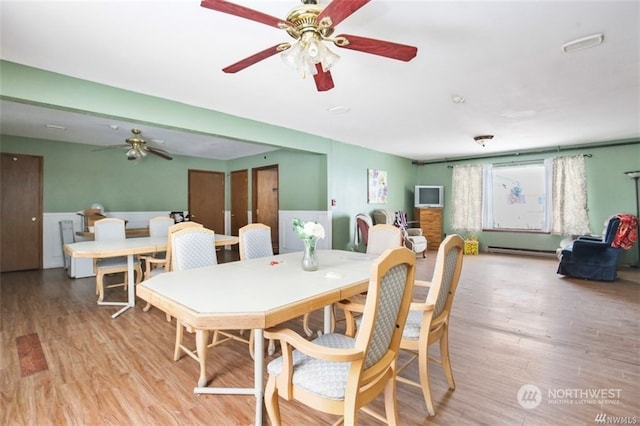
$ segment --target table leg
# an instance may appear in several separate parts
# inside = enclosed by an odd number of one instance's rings
[[[133,263],[133,255],[129,254],[127,257],[127,265],[128,271],[127,276],[128,296],[128,300],[124,307],[117,312],[112,315],[112,318],[117,318],[121,314],[130,308],[135,306],[135,281]]]
[[[205,329],[196,329],[195,332],[196,344],[196,348],[200,366],[200,375],[198,381],[198,387],[205,387],[207,383],[206,370],[207,346],[209,339],[209,330]]]
[[[256,399],[255,410],[255,425],[261,426],[263,421],[264,391],[264,336],[263,329],[254,329],[254,384],[253,388],[233,388],[207,387],[206,370],[207,343],[209,340],[209,330],[195,329],[197,352],[200,363],[200,377],[198,381],[198,387],[194,388],[194,393],[199,394],[231,394],[254,395]]]
[[[264,369],[264,338],[263,329],[254,329],[254,386],[256,402],[255,423],[256,426],[261,426],[263,421],[264,388],[264,377],[263,373]]]

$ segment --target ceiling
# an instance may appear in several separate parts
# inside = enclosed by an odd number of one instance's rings
[[[200,7],[199,1],[38,1],[4,0],[0,3],[1,59],[70,76],[288,128],[420,161],[544,149],[640,138],[640,3],[636,1],[465,1],[373,0],[338,25],[337,32],[397,42],[419,47],[417,57],[408,63],[332,46],[328,47],[342,57],[331,71],[336,88],[326,92],[317,92],[312,78],[302,79],[275,55],[235,74],[225,74],[220,69],[278,43],[292,40],[286,32],[255,22]],[[103,145],[121,144],[135,126],[151,144],[174,154],[227,159],[266,152],[274,147],[128,121],[1,101],[0,125],[3,134]],[[284,19],[290,9],[300,4],[298,0],[257,1],[235,0],[239,4]],[[567,42],[597,33],[605,34],[603,44],[568,54],[561,49]],[[495,135],[484,147],[474,142],[474,135]],[[59,124],[67,130],[45,128],[45,124]],[[336,108],[349,110],[341,113],[331,112]]]

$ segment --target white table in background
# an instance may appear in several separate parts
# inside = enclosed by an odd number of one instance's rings
[[[105,258],[112,257],[127,256],[128,272],[128,296],[126,302],[98,302],[99,305],[116,306],[123,306],[123,308],[111,316],[115,318],[128,309],[135,306],[135,299],[136,295],[133,265],[135,255],[149,254],[166,251],[167,247],[167,237],[139,237],[115,241],[85,241],[67,244],[63,247],[66,254],[74,258]],[[215,234],[216,246],[232,245],[238,243],[238,237],[219,234]]]
[[[200,375],[194,393],[223,394],[253,394],[256,398],[255,424],[261,425],[264,393],[264,343],[263,330],[301,316],[305,313],[325,307],[325,328],[331,320],[326,316],[331,304],[367,290],[373,258],[365,254],[336,250],[318,250],[320,267],[318,271],[311,272],[303,271],[301,265],[302,253],[298,252],[257,259],[225,263],[202,268],[160,274],[138,285],[138,296],[189,326],[195,329],[198,355],[200,362]],[[253,329],[255,333],[254,388],[229,388],[207,387],[206,365],[208,333],[215,329]]]

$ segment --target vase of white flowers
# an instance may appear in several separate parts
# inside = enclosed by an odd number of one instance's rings
[[[302,260],[302,266],[304,271],[314,271],[318,270],[319,264],[316,251],[317,240],[325,238],[325,232],[323,226],[315,222],[310,221],[306,223],[297,218],[293,220],[293,229],[301,239],[304,245],[304,252]]]

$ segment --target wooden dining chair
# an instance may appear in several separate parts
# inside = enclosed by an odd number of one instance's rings
[[[439,245],[432,281],[415,280],[415,288],[429,288],[424,302],[412,302],[400,344],[400,349],[410,354],[408,359],[398,368],[396,377],[397,381],[421,388],[428,413],[432,416],[436,413],[432,399],[429,378],[429,361],[435,362],[443,366],[450,390],[456,389],[449,355],[448,334],[449,318],[454,297],[461,273],[463,257],[464,241],[459,235],[451,234]],[[359,321],[354,314],[361,314],[364,310],[364,306],[353,303],[342,305],[345,310],[347,325],[353,324],[353,327],[348,327],[346,334],[353,336],[359,327]],[[418,361],[419,382],[400,375],[405,368],[416,360]],[[440,343],[440,358],[436,359],[428,356],[428,347],[435,343]]]
[[[401,336],[411,301],[414,278],[415,255],[405,247],[398,247],[386,251],[375,260],[372,266],[367,299],[360,331],[356,337],[333,333],[321,335],[311,342],[291,329],[277,327],[265,330],[265,337],[281,340],[282,355],[269,363],[267,369],[269,374],[265,392],[265,404],[271,424],[277,426],[281,424],[279,399],[294,400],[319,411],[342,416],[345,425],[358,425],[358,415],[361,410],[388,424],[399,424],[396,398],[395,369]],[[365,407],[384,392],[386,418]]]
[[[104,288],[123,287],[126,291],[128,283],[128,271],[127,256],[120,256],[118,257],[102,258],[94,259],[94,271],[96,275],[96,294],[98,297],[98,302],[102,302],[104,298]],[[117,241],[126,239],[125,224],[124,220],[117,218],[105,218],[99,220],[94,223],[94,237],[95,241]],[[105,276],[117,273],[124,273],[124,281],[116,284],[105,285]],[[142,278],[142,271],[138,257],[134,258],[135,284],[139,283]]]
[[[185,270],[214,265],[218,264],[215,243],[215,232],[203,227],[190,227],[171,233],[171,271]],[[188,348],[184,342],[184,331],[192,333],[194,330],[184,324],[177,318],[176,323],[176,335],[174,351],[174,360],[178,361],[184,353],[198,361],[197,348]],[[216,346],[227,341],[234,340],[246,343],[250,348],[253,341],[238,334],[229,331],[213,330],[211,342],[207,344],[208,348]],[[215,274],[212,273],[211,285],[215,285]],[[253,351],[249,350],[250,354],[253,359]]]
[[[172,234],[180,230],[188,228],[201,228],[204,226],[200,223],[189,221],[174,224],[173,219],[169,218],[172,223],[167,229],[166,237],[167,238],[166,250],[163,257],[147,256],[141,256],[140,259],[145,261],[144,281],[160,273],[171,271],[171,247],[172,243],[171,238]],[[146,312],[150,309],[151,305],[148,301],[142,311]],[[169,323],[171,320],[171,316],[166,313],[166,318]]]
[[[432,399],[429,378],[429,360],[442,365],[450,390],[455,390],[455,383],[449,354],[448,335],[451,310],[461,273],[463,261],[464,243],[463,238],[456,234],[451,234],[440,244],[437,254],[433,277],[430,282],[417,280],[414,286],[429,287],[425,302],[419,303],[412,303],[400,344],[401,350],[408,352],[411,356],[397,371],[397,381],[421,388],[429,415],[435,415],[435,409]],[[398,374],[416,359],[419,367],[419,383]],[[436,359],[428,355],[429,346],[439,342],[440,350],[440,358]]]

